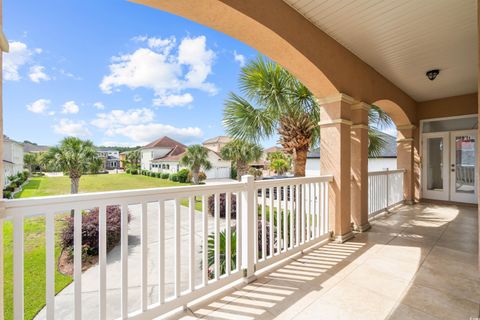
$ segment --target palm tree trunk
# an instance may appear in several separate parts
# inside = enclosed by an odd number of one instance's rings
[[[196,186],[197,185],[199,184],[199,171],[197,170],[192,170],[192,174],[193,182]]]
[[[305,175],[308,150],[308,145],[307,147],[303,147],[299,149],[295,149],[294,156],[294,165],[293,163],[294,169],[294,176],[297,177],[304,177]]]
[[[242,161],[238,160],[240,161],[237,161],[237,180],[240,181],[242,176],[248,173],[248,165],[246,162]]]
[[[77,194],[79,189],[79,182],[80,178],[70,178],[71,180],[71,194]]]

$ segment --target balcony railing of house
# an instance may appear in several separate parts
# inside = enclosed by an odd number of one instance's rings
[[[369,216],[374,216],[404,202],[404,190],[403,186],[405,169],[399,169],[397,170],[390,170],[369,172],[368,177],[368,208]]]
[[[15,319],[24,319],[24,302],[29,293],[24,291],[24,281],[28,275],[24,274],[24,220],[38,215],[45,219],[46,267],[46,306],[45,315],[47,319],[55,319],[55,270],[57,266],[55,251],[56,245],[55,222],[59,215],[68,216],[72,211],[74,216],[73,275],[73,296],[71,312],[75,319],[81,319],[84,308],[96,308],[100,319],[106,318],[107,312],[107,206],[117,206],[121,208],[121,223],[120,256],[121,274],[119,283],[114,284],[120,287],[119,304],[116,317],[135,319],[154,318],[242,279],[250,279],[257,273],[287,257],[329,238],[328,203],[328,185],[333,177],[327,176],[255,181],[252,176],[244,176],[241,182],[222,184],[121,191],[10,200],[5,200],[6,212],[5,219],[13,221],[13,310]],[[82,305],[82,215],[85,211],[99,208],[98,304],[94,306]],[[129,213],[137,209],[140,232],[139,239],[141,265],[139,290],[129,290]],[[148,256],[154,252],[158,264],[152,272]],[[152,229],[158,239],[155,247],[149,246],[148,237],[152,236]],[[140,301],[138,310],[133,310],[129,305],[130,298]],[[396,183],[396,172],[388,172],[391,183]],[[156,281],[155,288],[155,302],[151,296],[152,280]],[[166,263],[172,264],[172,273],[166,274]],[[386,174],[374,174],[371,178],[380,179]],[[390,196],[390,204],[397,200],[395,193]],[[213,209],[213,215],[209,216],[209,201]],[[156,274],[155,279],[148,279],[152,274]],[[234,209],[237,217],[232,215]],[[222,198],[226,201],[223,207]]]

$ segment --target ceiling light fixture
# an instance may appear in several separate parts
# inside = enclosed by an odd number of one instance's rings
[[[426,76],[427,76],[429,80],[433,81],[438,75],[440,72],[440,70],[438,69],[432,69],[434,70],[430,70],[426,72]]]

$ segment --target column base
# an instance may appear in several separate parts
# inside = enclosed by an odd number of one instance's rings
[[[243,283],[245,284],[249,284],[257,280],[257,276],[256,275],[252,275],[248,277],[243,277]]]
[[[354,238],[354,233],[351,231],[343,235],[334,235],[334,237],[333,241],[336,243],[343,243],[353,238]]]
[[[370,223],[366,222],[368,223],[364,223],[366,224],[360,226],[356,226],[355,230],[358,232],[362,233],[367,231],[372,228],[371,227]]]

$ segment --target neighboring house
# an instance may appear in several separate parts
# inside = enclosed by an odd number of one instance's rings
[[[127,156],[130,151],[124,151],[119,154],[119,160],[120,164],[119,162],[120,169],[125,169],[125,165],[126,159]]]
[[[163,137],[142,148],[142,169],[146,170],[150,170],[154,172],[171,173],[175,173],[186,167],[181,165],[180,161],[186,151],[187,146],[168,137]],[[222,148],[229,140],[225,139],[226,137],[217,137],[206,140],[203,144],[205,148],[209,149],[208,158],[212,165],[211,169],[205,172],[207,179],[224,178],[230,178],[231,162],[222,159],[218,151],[214,151]]]
[[[397,168],[397,157],[396,150],[397,146],[396,142],[396,138],[390,135],[384,133],[380,133],[382,137],[386,142],[385,146],[378,157],[369,157],[368,162],[368,171],[380,171],[388,169],[393,170]],[[317,148],[308,153],[307,157],[306,170],[306,176],[315,176],[320,174],[320,152],[319,148]]]
[[[23,162],[24,154],[24,148],[22,144],[11,139],[4,135],[3,156],[4,173],[5,181],[5,185],[9,183],[9,177],[17,174],[18,173],[23,171],[24,165],[24,160]]]
[[[97,148],[97,153],[100,159],[101,158],[104,162],[104,169],[106,170],[110,170],[119,169],[120,167],[120,154],[118,150],[116,150],[108,148]]]
[[[220,153],[221,149],[228,143],[232,141],[232,138],[231,138],[227,136],[219,136],[205,140],[202,144],[205,147],[215,152]]]

